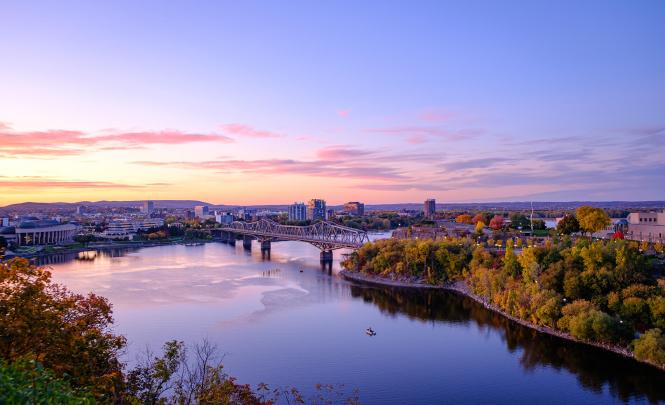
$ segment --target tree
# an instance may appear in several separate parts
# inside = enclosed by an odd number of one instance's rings
[[[116,392],[122,381],[121,364],[118,357],[125,344],[124,337],[114,335],[110,329],[113,321],[111,307],[105,298],[90,294],[86,296],[71,293],[64,287],[51,283],[49,270],[32,265],[26,259],[16,258],[0,264],[0,357],[8,361],[14,361],[20,358],[32,358],[38,360],[58,376],[68,375],[74,387],[92,387],[93,392],[99,399],[112,400],[103,394]]]
[[[74,241],[78,243],[80,243],[87,246],[88,243],[96,240],[95,236],[91,234],[86,234],[84,235],[78,235],[74,236]]]
[[[579,232],[580,228],[580,225],[576,217],[572,215],[566,215],[558,222],[556,228],[558,233],[564,235],[569,235],[573,233]]]
[[[478,213],[473,217],[472,222],[473,224],[477,224],[477,223],[481,222],[485,223],[485,219],[482,213]]]
[[[637,339],[633,341],[635,357],[639,360],[648,361],[661,366],[665,365],[665,336],[662,335],[661,329],[657,328],[653,329],[650,329]]]
[[[544,230],[546,229],[546,225],[544,220],[540,219],[534,219],[533,222],[533,226],[534,230]]]
[[[491,219],[490,223],[490,227],[494,230],[499,230],[503,227],[504,223],[504,219],[501,215],[496,215]]]
[[[462,214],[456,217],[456,222],[459,223],[470,224],[472,223],[472,219],[470,215],[468,214]]]
[[[659,254],[663,254],[664,250],[663,244],[660,242],[656,242],[654,245],[654,250]]]
[[[480,221],[476,223],[475,228],[475,232],[480,235],[481,234],[483,233],[483,229],[485,228],[485,223],[482,221]]]
[[[522,228],[526,228],[530,226],[530,222],[528,218],[524,215],[520,213],[513,213],[510,217],[510,222],[511,220],[510,226],[513,228],[517,229]]]
[[[0,359],[0,403],[7,404],[53,404],[92,405],[96,403],[94,399],[86,390],[74,390],[68,382],[55,376],[53,372],[44,368],[42,364],[33,360],[21,359],[11,364],[7,364],[5,360]]]
[[[576,216],[580,226],[580,229],[585,233],[592,234],[608,227],[611,222],[609,217],[603,209],[589,206],[582,206],[576,209]]]
[[[0,235],[0,250],[7,248],[8,245],[5,237]]]

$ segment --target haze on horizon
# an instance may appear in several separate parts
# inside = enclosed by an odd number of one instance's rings
[[[472,2],[233,2],[58,2],[8,1],[0,6],[0,206],[25,201],[196,199],[218,204],[285,203],[321,196],[333,204],[355,199],[371,203],[412,202],[431,197],[450,202],[536,200],[665,200],[665,2],[646,1]]]

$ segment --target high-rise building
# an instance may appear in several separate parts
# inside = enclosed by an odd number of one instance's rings
[[[327,218],[326,204],[325,200],[321,199],[311,199],[307,206],[306,216],[308,220],[326,220]]]
[[[424,217],[428,219],[434,219],[436,210],[436,204],[435,199],[427,199],[424,203]]]
[[[196,219],[197,218],[206,218],[209,214],[209,207],[204,205],[199,205],[194,207],[194,211]]]
[[[344,206],[344,211],[351,215],[359,216],[363,216],[364,214],[364,203],[355,201],[356,202],[347,202]]]
[[[288,207],[288,217],[289,221],[303,221],[307,219],[307,207],[304,203],[300,202],[300,203],[296,202]]]
[[[153,212],[154,208],[154,202],[152,201],[144,201],[142,206],[141,208],[141,212],[145,214],[150,214]]]

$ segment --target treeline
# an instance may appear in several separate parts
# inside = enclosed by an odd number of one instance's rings
[[[653,258],[642,253],[637,243],[622,240],[596,241],[581,238],[573,243],[570,238],[554,239],[542,247],[527,247],[517,256],[509,240],[504,256],[493,253],[467,239],[450,238],[442,241],[422,240],[381,240],[366,245],[348,258],[343,264],[349,269],[386,277],[418,279],[431,284],[442,284],[450,281],[464,280],[474,293],[511,316],[568,333],[577,339],[621,346],[632,350],[638,359],[665,366],[665,336],[661,333],[665,328],[665,283],[654,276]]]
[[[269,404],[281,403],[302,404],[306,401],[314,403],[334,403],[358,404],[357,392],[347,396],[342,386],[319,385],[311,398],[305,398],[297,389],[273,389],[262,383],[255,388],[238,382],[225,372],[215,347],[205,341],[188,350],[182,342],[172,341],[164,345],[162,354],[158,355],[148,352],[135,368],[128,370],[119,357],[126,348],[126,338],[114,333],[111,305],[105,298],[93,294],[83,295],[71,293],[65,287],[51,283],[51,274],[47,269],[31,265],[27,259],[14,259],[0,264],[0,404],[91,404],[102,403],[125,404]]]

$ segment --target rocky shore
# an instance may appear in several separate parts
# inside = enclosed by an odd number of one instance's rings
[[[525,320],[518,318],[506,313],[501,309],[487,301],[484,297],[479,296],[473,293],[465,281],[458,281],[441,285],[430,285],[417,278],[406,278],[394,279],[367,274],[362,273],[345,269],[339,272],[340,276],[347,280],[370,285],[395,287],[400,288],[435,289],[455,292],[472,299],[482,305],[487,309],[503,316],[514,322],[531,329],[563,339],[600,348],[663,370],[665,370],[665,368],[656,364],[650,362],[637,359],[632,351],[624,347],[596,342],[583,340],[578,339],[569,334],[550,327],[538,325]]]

